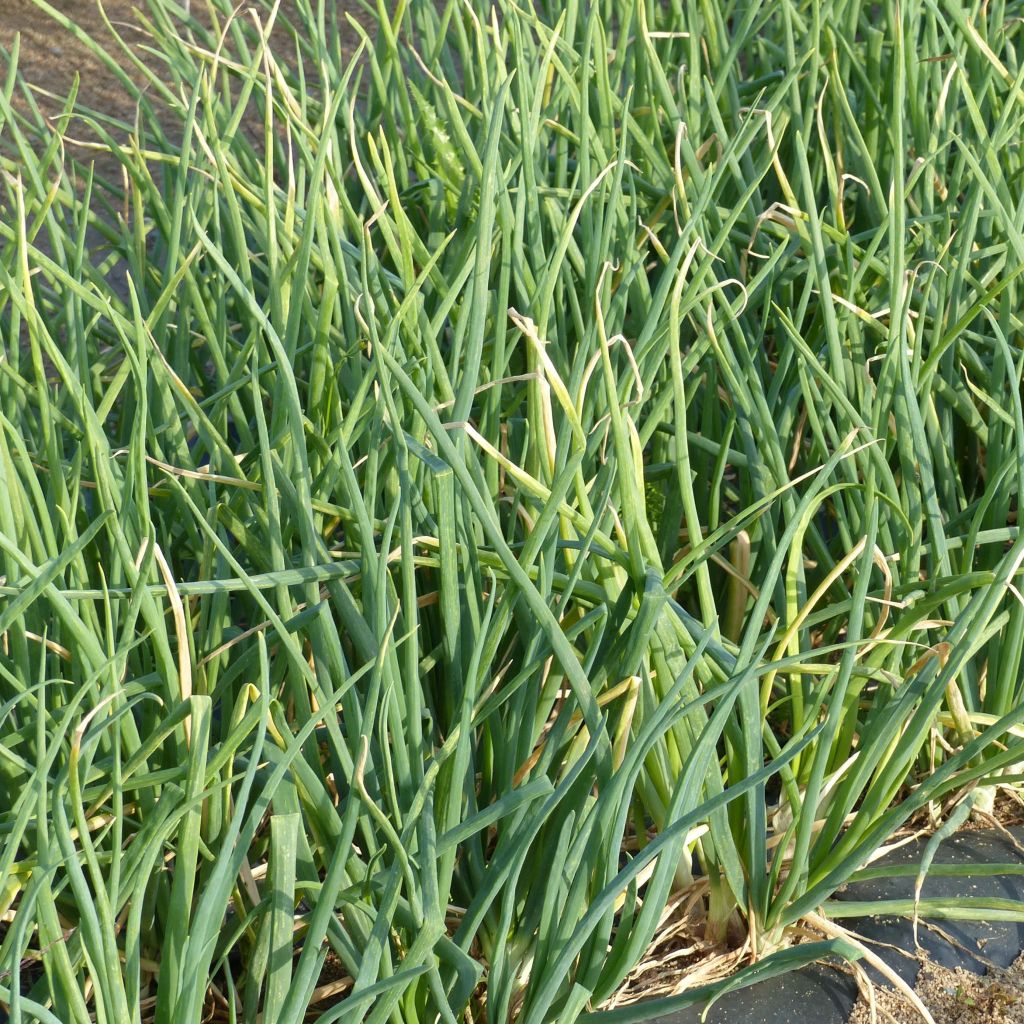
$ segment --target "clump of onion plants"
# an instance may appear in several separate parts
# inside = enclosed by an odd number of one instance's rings
[[[469,0],[368,5],[354,18],[324,0],[250,6],[144,0],[136,24],[90,41],[137,103],[131,124],[68,102],[51,117],[9,53],[0,90],[0,995],[12,1022],[386,1021],[611,1022],[650,1016],[822,957],[867,955],[828,902],[910,820],[951,828],[1015,779],[1022,750],[1022,370],[1021,23],[1010,4],[867,3]],[[734,971],[637,1009],[631,975],[674,928]],[[921,902],[890,912],[1024,917],[1017,904]],[[57,29],[84,35],[57,7],[35,0]]]

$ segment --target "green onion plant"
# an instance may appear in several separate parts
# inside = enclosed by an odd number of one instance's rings
[[[831,898],[910,823],[944,834],[1019,779],[1024,756],[1024,543],[1017,526],[1023,459],[1021,276],[1024,266],[1022,6],[1015,2],[812,0],[400,0],[362,4],[139,0],[138,25],[91,39],[54,4],[34,0],[43,15],[93,49],[135,101],[132,123],[42,94],[19,75],[17,41],[0,68],[0,997],[11,1023],[587,1022],[638,1021],[827,956],[868,957]],[[670,927],[727,958],[734,972],[639,1004],[633,974]],[[1024,919],[1024,904],[919,900],[886,906],[890,913]]]

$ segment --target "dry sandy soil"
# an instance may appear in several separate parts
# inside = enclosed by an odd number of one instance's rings
[[[80,99],[86,106],[106,110],[120,118],[131,114],[131,107],[113,77],[88,50],[37,8],[31,0],[0,0],[0,47],[9,52],[17,34],[21,33],[21,52],[19,66],[27,80],[59,96],[66,96],[70,91],[76,71],[81,73]],[[95,0],[53,0],[53,4],[96,38],[109,38]],[[106,10],[111,22],[128,23],[132,21],[132,0],[106,0]],[[0,73],[6,72],[7,59],[0,56]]]
[[[954,971],[932,964],[926,964],[921,970],[915,990],[938,1024],[1024,1024],[1024,955],[1007,970],[992,972],[982,978],[961,968]],[[875,989],[876,1019],[880,1024],[922,1024],[922,1016],[910,1006],[909,1001],[888,989]],[[871,1008],[868,1001],[862,997],[848,1024],[872,1024]]]

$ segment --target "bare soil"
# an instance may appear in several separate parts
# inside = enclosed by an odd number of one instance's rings
[[[938,1024],[1024,1024],[1024,955],[1005,971],[990,971],[986,976],[978,976],[961,968],[949,970],[933,963],[924,964],[914,990]],[[887,988],[876,988],[874,994],[876,1006],[876,1020],[883,1024],[921,1024],[922,1018],[905,997]],[[863,994],[849,1020],[849,1024],[872,1024],[871,1006]]]
[[[19,32],[21,36],[21,50],[18,66],[26,80],[57,97],[66,97],[72,89],[75,73],[81,73],[80,101],[84,106],[104,110],[119,118],[131,117],[132,109],[128,98],[110,71],[81,43],[35,6],[32,0],[0,0],[0,46],[9,53]],[[113,42],[103,22],[96,0],[55,0],[54,5],[97,40]],[[119,27],[134,24],[131,0],[104,0],[107,17]],[[41,96],[40,106],[47,112],[55,111],[57,101]],[[0,57],[0,71],[6,72],[7,59]],[[134,33],[129,29],[125,35],[131,39]]]

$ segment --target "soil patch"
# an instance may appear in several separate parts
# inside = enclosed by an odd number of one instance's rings
[[[34,5],[33,0],[0,0],[0,45],[9,53],[19,32],[21,37],[21,49],[18,66],[26,81],[57,97],[65,97],[71,92],[76,72],[82,76],[78,103],[90,108],[104,111],[120,119],[130,118],[133,106],[115,77],[89,49]],[[97,40],[114,44],[95,0],[58,0],[61,11]],[[104,6],[108,19],[133,42],[141,38],[137,32],[125,27],[137,24],[132,13],[134,3],[129,0],[107,0]],[[40,107],[48,113],[57,109],[58,101],[40,94]]]
[[[1024,1024],[1024,954],[1005,970],[990,971],[984,976],[979,976],[961,968],[951,970],[930,962],[923,966],[915,987],[916,993],[932,1014],[937,1024]],[[883,1024],[921,1024],[922,1018],[905,997],[888,988],[875,988],[876,1020]],[[849,1019],[849,1024],[872,1024],[871,1007],[863,994]]]

